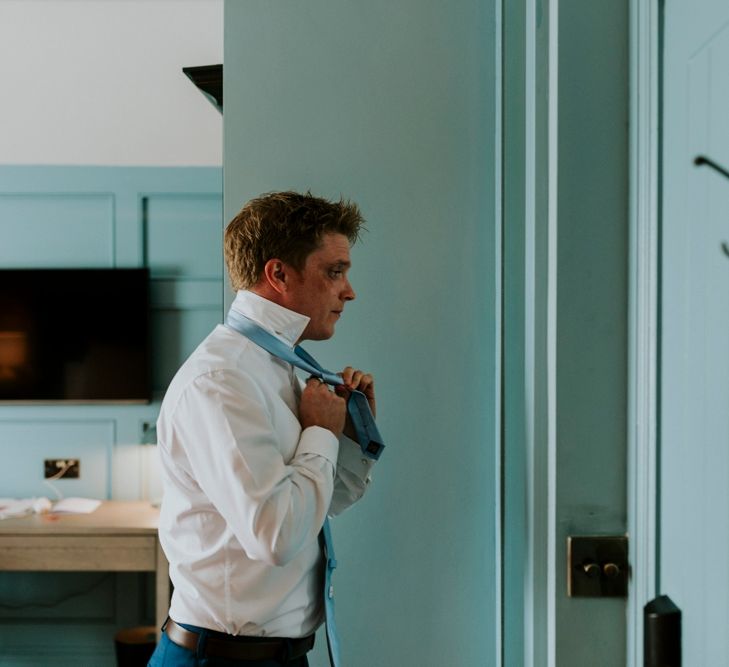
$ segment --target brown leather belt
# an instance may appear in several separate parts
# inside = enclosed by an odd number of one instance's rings
[[[315,634],[302,638],[295,639],[277,638],[264,638],[241,636],[225,635],[217,632],[206,636],[203,656],[218,657],[236,660],[279,660],[283,662],[301,657],[314,647]],[[186,629],[175,623],[172,619],[168,619],[165,627],[165,631],[170,640],[176,644],[191,651],[197,652],[200,634]]]

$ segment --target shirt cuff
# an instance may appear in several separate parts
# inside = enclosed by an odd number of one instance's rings
[[[370,482],[370,472],[375,462],[376,461],[364,455],[359,444],[355,441],[344,435],[342,435],[339,441],[339,452],[338,463],[339,467],[343,468],[359,477],[363,482]]]
[[[338,458],[339,446],[339,442],[336,436],[328,429],[318,426],[311,426],[304,429],[301,433],[297,450],[297,455],[310,454],[321,456],[325,458],[336,467]]]

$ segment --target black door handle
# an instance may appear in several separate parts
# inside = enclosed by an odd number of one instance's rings
[[[694,166],[700,166],[705,165],[709,167],[726,178],[729,178],[729,171],[723,167],[713,160],[705,156],[701,155],[697,155],[694,160]]]
[[[694,165],[698,167],[704,165],[709,167],[724,177],[729,179],[729,171],[708,157],[701,155],[697,155],[693,161]],[[726,242],[722,242],[721,246],[724,253],[729,257],[729,244]]]

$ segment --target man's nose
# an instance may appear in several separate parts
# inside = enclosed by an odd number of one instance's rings
[[[347,301],[356,299],[356,294],[352,288],[351,283],[347,279],[345,289],[343,295],[343,299]]]

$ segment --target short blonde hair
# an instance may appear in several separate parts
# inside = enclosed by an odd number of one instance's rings
[[[329,233],[345,234],[351,245],[355,243],[364,224],[364,220],[357,205],[344,199],[334,202],[305,193],[287,191],[267,193],[249,201],[227,226],[224,237],[224,254],[233,290],[248,289],[259,282],[265,265],[271,259],[279,259],[301,271],[309,254],[320,246],[322,235]]]

